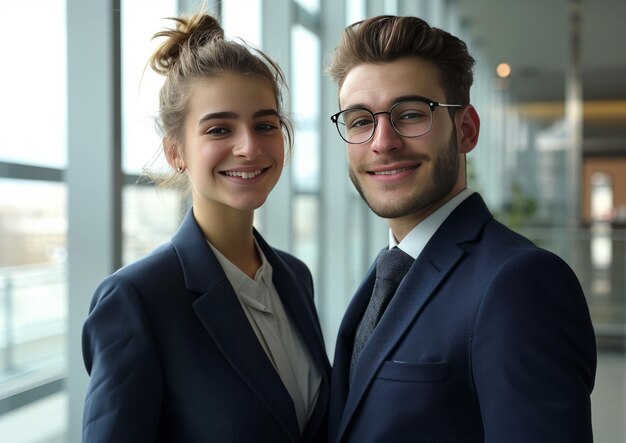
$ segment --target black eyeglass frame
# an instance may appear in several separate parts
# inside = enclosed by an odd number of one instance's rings
[[[462,107],[465,105],[457,104],[448,104],[440,103],[424,97],[418,96],[401,100],[393,104],[388,111],[373,112],[366,108],[359,107],[344,109],[329,117],[335,125],[340,136],[346,143],[353,144],[363,144],[369,142],[373,137],[378,123],[375,117],[381,114],[387,114],[390,124],[396,133],[403,137],[412,138],[420,137],[428,133],[432,127],[434,116],[434,110],[439,107]],[[430,107],[431,115],[430,124],[427,131],[419,135],[413,136],[407,136],[399,132],[391,118],[391,114],[396,107],[407,102],[421,102],[426,104]],[[350,142],[343,136],[339,127],[339,117],[342,113],[360,110],[368,112],[373,116],[373,127],[371,135],[366,140],[359,142]]]

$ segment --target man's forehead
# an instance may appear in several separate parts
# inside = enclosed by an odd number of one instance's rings
[[[427,97],[436,101],[445,101],[445,95],[440,85],[440,81],[436,65],[429,61],[413,57],[382,63],[366,63],[357,65],[348,72],[339,91],[339,104],[342,109],[361,105],[366,106],[390,106],[400,98],[410,96],[418,96]]]

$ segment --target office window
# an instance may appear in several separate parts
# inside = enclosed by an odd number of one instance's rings
[[[364,19],[366,16],[366,4],[365,0],[346,0],[345,3],[346,21],[346,25],[348,25]]]
[[[295,0],[296,4],[297,3],[305,9],[310,13],[312,14],[316,14],[319,12],[320,6],[320,1],[318,0]]]
[[[163,77],[153,72],[147,63],[152,51],[158,46],[159,40],[152,40],[153,35],[164,28],[174,26],[174,22],[164,19],[176,15],[176,0],[123,0],[121,3],[122,65],[122,166],[125,173],[140,174],[145,167],[154,167],[153,160],[158,162],[161,142],[155,126],[155,119],[158,108],[158,93],[163,83]]]
[[[67,192],[65,184],[21,179],[0,179],[0,282],[0,399],[8,392],[17,393],[34,387],[52,377],[63,375],[66,360],[65,337],[67,326],[66,236],[67,232]]]
[[[319,211],[319,197],[312,195],[301,194],[293,196],[293,216],[294,248],[293,253],[307,264],[315,281],[319,276],[319,242],[320,234]]]
[[[294,192],[293,201],[293,241],[294,253],[306,262],[313,274],[316,284],[319,277],[321,232],[319,227],[321,218],[320,213],[320,83],[321,70],[319,37],[299,24],[292,26],[291,77],[291,97],[293,122],[295,127],[295,142],[291,160],[287,168],[291,174]]]
[[[320,169],[320,79],[321,71],[319,38],[301,25],[294,25],[292,29],[292,73],[291,86],[292,112],[296,133],[295,146],[291,163],[292,176],[296,190],[304,192],[319,192]]]
[[[187,202],[178,191],[169,189],[156,189],[151,186],[134,186],[125,186],[123,193],[123,224],[122,228],[123,234],[123,263],[129,263],[146,255],[158,245],[167,242],[176,230],[187,208]]]
[[[228,38],[238,38],[243,40],[247,43],[257,47],[261,47],[261,0],[246,0],[244,3],[240,0],[224,0],[221,5],[222,10],[221,17],[222,26]],[[241,12],[245,9],[245,13]]]
[[[350,294],[355,292],[367,270],[371,264],[372,260],[368,253],[367,246],[368,248],[366,225],[366,216],[369,209],[365,205],[361,197],[355,192],[351,192],[348,200],[350,217],[348,219],[349,227],[348,252],[346,255],[349,263],[347,281],[347,285]]]
[[[66,13],[64,0],[32,0],[27,2],[7,1],[0,2],[0,15],[3,19],[0,34],[3,44],[2,52],[3,66],[0,70],[0,95],[2,102],[0,109],[0,126],[2,130],[2,139],[0,143],[0,161],[59,168],[67,164],[66,135],[67,93],[66,80]]]
[[[155,33],[167,27],[173,27],[175,23],[164,18],[175,16],[177,12],[177,0],[134,0],[122,2],[121,24],[122,44],[122,169],[129,183],[124,187],[122,195],[122,261],[126,264],[143,256],[160,244],[168,240],[176,229],[186,204],[179,192],[174,190],[158,190],[153,186],[145,186],[149,181],[144,175],[144,169],[155,173],[170,170],[162,153],[161,138],[156,129],[156,118],[158,110],[158,97],[164,78],[152,71],[147,62],[152,52],[161,41],[151,39]]]
[[[67,323],[67,272],[66,268],[67,208],[67,187],[62,181],[62,169],[67,165],[67,101],[66,4],[64,0],[34,0],[29,2],[0,2],[0,16],[4,18],[0,38],[3,42],[3,67],[0,71],[0,126],[2,133],[0,144],[0,398],[4,410],[13,408],[10,399],[63,376],[66,362],[65,342]]]

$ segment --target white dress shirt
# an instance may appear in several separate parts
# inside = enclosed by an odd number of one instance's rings
[[[472,194],[475,192],[466,188],[415,226],[398,245],[398,243],[392,232],[389,228],[389,248],[396,246],[416,260],[428,242],[437,230],[456,207]]]
[[[298,331],[286,313],[272,280],[273,270],[255,239],[255,245],[262,261],[262,265],[257,271],[254,280],[245,274],[209,243],[235,292],[248,319],[259,341],[277,372],[293,401],[301,433],[316,405],[321,383],[321,375],[314,363]],[[289,297],[290,293],[282,296]]]

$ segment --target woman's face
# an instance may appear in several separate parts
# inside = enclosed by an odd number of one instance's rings
[[[230,208],[245,211],[252,211],[262,205],[280,177],[284,160],[284,141],[276,102],[271,84],[267,80],[254,76],[245,76],[237,74],[224,74],[220,76],[200,81],[193,86],[191,97],[185,122],[182,159],[191,183],[193,203],[196,210],[215,210]]]

